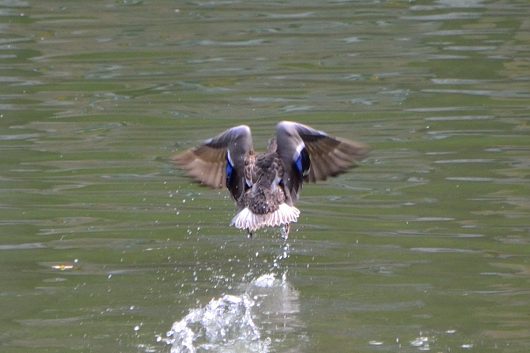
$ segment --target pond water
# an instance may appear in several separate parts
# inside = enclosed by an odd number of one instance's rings
[[[322,1],[188,1],[108,0],[102,1],[0,0],[0,351],[5,352],[369,352],[527,352],[530,345],[530,11],[527,0]],[[280,239],[276,230],[258,232],[252,240],[228,225],[235,211],[226,191],[205,189],[191,182],[169,162],[171,156],[232,126],[245,123],[252,127],[257,148],[264,148],[277,120],[301,121],[329,133],[369,144],[372,152],[358,169],[327,182],[305,186],[298,207],[302,213],[287,242]]]

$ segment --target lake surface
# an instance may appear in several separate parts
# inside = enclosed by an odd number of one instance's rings
[[[118,0],[96,1],[0,0],[0,351],[4,353],[49,352],[422,352],[528,352],[530,340],[530,9],[527,0],[495,1],[468,0],[410,1],[164,1]],[[225,190],[209,190],[192,183],[168,161],[170,157],[232,126],[245,123],[251,125],[257,149],[264,148],[278,120],[300,121],[329,133],[369,144],[373,150],[358,169],[322,184],[305,186],[298,206],[302,213],[287,242],[279,239],[277,229],[260,232],[251,240],[229,225],[235,207]]]

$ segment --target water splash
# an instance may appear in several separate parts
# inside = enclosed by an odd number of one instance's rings
[[[286,332],[301,326],[297,316],[300,311],[298,293],[287,281],[285,272],[279,280],[274,273],[268,273],[254,279],[244,288],[244,292],[240,295],[225,294],[219,298],[215,298],[203,307],[193,309],[182,319],[174,323],[166,338],[161,340],[171,345],[171,353],[230,352],[250,352],[269,353],[272,340],[269,336],[277,332],[278,327],[284,327]]]
[[[284,242],[277,250],[265,274],[255,276],[251,270],[240,285],[234,286],[236,292],[241,294],[225,294],[218,298],[214,298],[202,307],[191,309],[189,313],[180,320],[175,322],[165,338],[158,337],[158,341],[171,345],[171,353],[235,352],[252,352],[267,353],[284,347],[278,346],[285,346],[302,348],[307,339],[304,326],[298,315],[300,311],[299,293],[287,280],[288,269],[285,260],[289,258],[291,250],[289,243]],[[275,347],[270,347],[273,341]],[[263,255],[256,253],[256,257]]]
[[[260,339],[260,333],[253,321],[251,315],[251,309],[255,304],[246,293],[240,296],[225,295],[218,299],[212,299],[205,307],[191,310],[183,319],[174,323],[171,330],[167,333],[168,338],[166,342],[172,345],[171,353],[193,353],[210,350],[214,348],[218,351],[230,351],[267,352],[266,343]]]

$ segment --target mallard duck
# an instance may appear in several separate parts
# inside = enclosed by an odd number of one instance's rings
[[[300,212],[293,204],[298,200],[300,190],[304,181],[315,182],[324,180],[328,177],[340,174],[355,166],[367,154],[367,145],[331,136],[301,123],[282,121],[276,125],[276,136],[269,141],[267,152],[258,154],[253,149],[251,130],[245,125],[233,127],[206,141],[198,147],[188,150],[173,157],[174,162],[186,171],[188,175],[197,181],[213,188],[227,187],[237,206],[237,213],[230,223],[237,228],[246,230],[249,237],[257,230],[263,227],[281,227],[281,235],[287,239],[291,222],[297,222]]]

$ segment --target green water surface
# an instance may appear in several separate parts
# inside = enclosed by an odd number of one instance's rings
[[[294,309],[279,318],[255,317],[271,352],[529,352],[530,344],[530,9],[527,0],[305,1],[3,0],[0,4],[0,347],[2,353],[51,352],[171,352],[162,339],[175,321],[222,294],[237,294],[254,277],[272,272],[285,275]],[[258,233],[252,241],[228,225],[235,211],[226,191],[209,190],[192,183],[169,163],[169,157],[229,127],[243,123],[251,125],[257,149],[264,148],[277,120],[296,120],[335,135],[368,143],[373,150],[359,169],[321,184],[305,186],[298,206],[302,213],[289,238],[288,256],[275,263],[286,246],[274,230]]]

